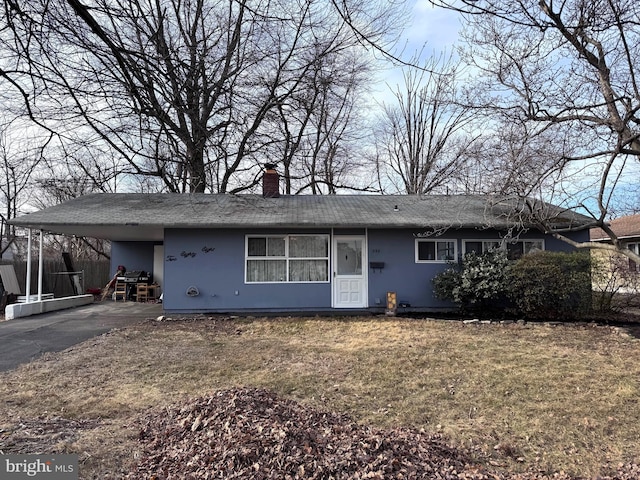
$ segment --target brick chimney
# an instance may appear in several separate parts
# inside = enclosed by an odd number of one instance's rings
[[[265,164],[265,171],[263,175],[263,197],[268,198],[277,198],[280,196],[279,189],[279,176],[275,169],[275,165],[271,164]]]

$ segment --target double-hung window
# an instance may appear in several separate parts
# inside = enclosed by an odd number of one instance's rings
[[[329,266],[329,242],[328,235],[248,235],[246,239],[246,268],[245,277],[247,283],[307,282],[327,282]]]
[[[438,240],[416,239],[415,250],[415,257],[416,263],[435,262],[439,262],[441,263],[454,261],[456,258],[456,240]]]

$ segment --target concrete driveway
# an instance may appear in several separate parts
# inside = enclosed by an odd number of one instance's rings
[[[101,302],[96,302],[89,305],[0,322],[0,371],[7,371],[37,358],[45,352],[61,351],[73,345],[116,328],[126,327],[147,319],[155,318],[163,313],[162,304],[126,302],[115,302],[108,300]]]

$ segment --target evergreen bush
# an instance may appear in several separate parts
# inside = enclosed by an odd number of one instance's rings
[[[591,265],[589,252],[576,252],[570,253],[542,251],[522,256],[512,267],[509,295],[515,306],[517,312],[521,315],[531,318],[559,319],[568,318],[576,318],[590,312],[592,307]]]
[[[467,310],[493,310],[505,307],[508,297],[506,293],[508,286],[511,265],[504,250],[494,250],[483,254],[468,253],[464,256],[460,267],[455,266],[436,276],[433,281],[435,295],[441,299],[451,300]]]
[[[525,255],[516,261],[509,260],[505,250],[496,250],[480,255],[471,253],[464,256],[460,265],[453,266],[440,274],[433,279],[434,292],[437,298],[453,301],[463,309],[480,314],[494,313],[498,310],[530,318],[550,319],[575,318],[591,311],[592,299],[590,254],[586,252],[564,253],[542,251]]]

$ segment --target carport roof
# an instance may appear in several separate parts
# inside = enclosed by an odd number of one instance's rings
[[[476,195],[316,195],[281,196],[277,198],[265,198],[259,195],[199,194],[170,194],[101,193],[86,195],[52,207],[15,218],[9,222],[15,226],[43,230],[47,232],[125,241],[145,240],[162,241],[165,228],[430,228],[507,228],[514,225],[514,205],[524,205],[518,200]],[[574,212],[537,201],[536,210],[544,210],[557,227],[586,225],[589,219]],[[528,216],[518,216],[521,221]]]

